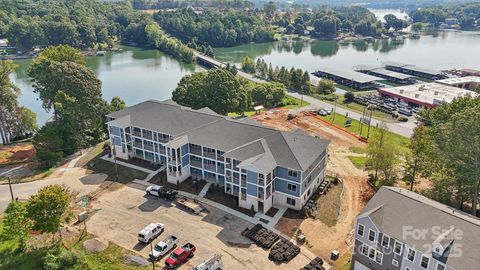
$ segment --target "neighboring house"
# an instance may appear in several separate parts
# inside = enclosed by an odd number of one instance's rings
[[[450,26],[459,24],[459,22],[457,18],[446,18],[445,21],[446,24]]]
[[[274,205],[300,210],[324,179],[328,154],[326,149],[330,141],[312,137],[300,131],[284,132],[263,126],[249,119],[235,120],[217,114],[208,108],[196,110],[181,106],[170,100],[161,102],[150,100],[108,115],[108,128],[115,155],[120,158],[127,159],[135,157],[155,163],[162,163],[167,165],[167,180],[171,183],[183,182],[189,178],[203,179],[223,187],[225,192],[238,197],[240,206],[249,209],[264,213]]]
[[[356,270],[363,270],[367,269],[378,270],[471,270],[480,269],[480,219],[407,190],[393,187],[382,187],[369,202],[357,217],[355,224],[355,241],[354,254],[352,258],[351,269]]]

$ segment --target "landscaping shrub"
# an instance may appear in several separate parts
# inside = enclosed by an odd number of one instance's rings
[[[43,262],[44,269],[49,270],[65,270],[73,268],[78,262],[78,258],[75,254],[68,250],[61,248],[60,248],[56,250],[57,251],[47,253],[47,254],[44,258],[44,264]]]

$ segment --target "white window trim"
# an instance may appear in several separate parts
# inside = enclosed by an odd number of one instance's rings
[[[357,234],[363,237],[364,237],[365,233],[365,226],[363,224],[359,223],[358,222],[357,230]],[[360,226],[363,228],[362,233],[363,234],[358,234]]]
[[[396,255],[401,255],[401,254],[403,250],[403,243],[396,240],[395,239],[393,250]],[[395,252],[396,249],[395,248],[398,242],[399,244],[400,242],[400,251],[399,253]]]
[[[287,190],[294,192],[297,192],[297,185],[289,183],[287,183]]]
[[[406,253],[405,256],[406,254],[406,259],[411,262],[414,262],[416,257],[416,251],[412,248],[408,248]],[[413,260],[410,260],[409,257],[410,250],[414,252],[414,255]]]
[[[381,244],[381,246],[385,248],[389,248],[390,247],[391,237],[388,236],[389,235],[383,234],[382,236],[382,240],[380,244]],[[384,246],[383,244],[384,240],[387,236],[388,239],[388,241],[387,246]]]
[[[381,252],[377,250],[375,252],[375,262],[381,265],[382,265],[383,261],[383,255],[385,255]],[[377,258],[380,257],[380,261],[377,261]],[[378,256],[379,255],[381,256]]]
[[[437,265],[435,269],[438,270],[439,270],[439,266],[443,266],[445,270],[447,269],[447,266],[446,265],[439,262],[437,262]]]
[[[422,255],[421,258],[420,263],[420,267],[424,269],[428,269],[428,267],[430,264],[430,258],[424,255]],[[422,263],[424,258],[425,258],[429,261],[427,261],[427,266],[425,267],[422,266]]]
[[[394,259],[392,259],[392,265],[398,267],[398,261]]]
[[[374,230],[370,229],[369,228],[369,232],[367,236],[367,239],[372,242],[376,242],[377,238],[377,234]],[[374,240],[370,240],[370,233],[373,232],[374,234]]]

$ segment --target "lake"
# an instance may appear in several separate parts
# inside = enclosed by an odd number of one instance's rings
[[[301,68],[312,72],[322,67],[333,67],[339,69],[349,69],[358,64],[364,64],[380,66],[384,61],[394,61],[407,63],[433,69],[468,68],[480,69],[480,32],[473,32],[440,31],[427,35],[423,35],[420,39],[361,41],[350,43],[339,43],[335,41],[289,42],[274,42],[259,44],[250,44],[228,48],[217,48],[213,50],[218,59],[239,65],[243,57],[248,56],[255,59],[262,58],[273,65]],[[148,99],[168,99],[180,79],[185,75],[203,69],[197,65],[193,64],[186,65],[156,50],[146,50],[130,47],[121,47],[124,51],[113,53],[109,53],[104,57],[87,57],[87,65],[92,68],[103,83],[102,87],[104,99],[110,100],[114,96],[120,96],[129,106]],[[23,94],[20,100],[21,105],[27,106],[37,113],[39,123],[43,124],[49,116],[41,107],[37,94],[33,93],[26,72],[30,60],[15,61],[19,66],[12,79],[22,90]]]
[[[92,56],[86,58],[87,66],[93,70],[102,82],[102,88],[103,96],[106,100],[110,101],[112,97],[117,96],[121,97],[129,106],[150,99],[155,99],[162,100],[171,98],[171,93],[179,81],[184,76],[193,72],[203,70],[200,66],[193,64],[184,64],[169,56],[157,50],[145,50],[133,47],[121,46],[122,51],[113,53],[109,52],[103,57]],[[20,98],[20,104],[29,108],[37,113],[38,123],[43,124],[49,118],[49,114],[41,107],[41,103],[38,99],[38,95],[34,93],[27,75],[27,70],[32,60],[18,60],[14,62],[19,66],[12,78],[15,84],[20,87],[22,94]]]

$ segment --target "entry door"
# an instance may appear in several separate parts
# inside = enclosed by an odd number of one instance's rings
[[[262,202],[258,202],[258,212],[263,214],[264,210],[264,203]]]

